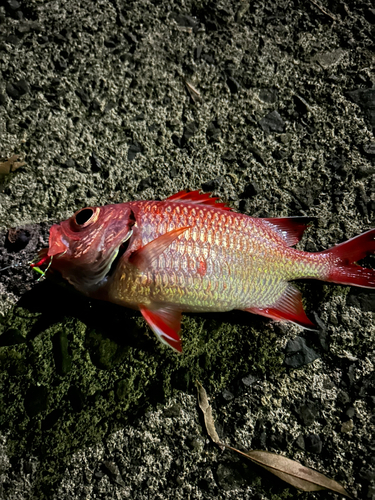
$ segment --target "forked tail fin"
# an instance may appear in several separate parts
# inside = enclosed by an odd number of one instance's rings
[[[375,288],[375,269],[366,268],[359,266],[356,262],[371,254],[375,254],[375,228],[325,251],[321,254],[330,254],[333,258],[333,266],[326,281],[348,285],[369,288]]]

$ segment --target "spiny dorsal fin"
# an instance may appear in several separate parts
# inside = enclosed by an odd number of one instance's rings
[[[183,190],[165,199],[165,201],[184,202],[189,203],[193,203],[203,205],[207,205],[224,210],[233,210],[229,207],[225,205],[227,204],[221,202],[217,203],[218,197],[211,197],[211,193],[200,193],[199,190],[191,191],[190,192]]]
[[[302,237],[309,223],[317,219],[315,217],[295,216],[297,217],[273,218],[262,218],[262,220],[270,223],[276,227],[288,246],[292,246],[296,244]]]

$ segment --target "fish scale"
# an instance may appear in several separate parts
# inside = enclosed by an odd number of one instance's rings
[[[254,218],[234,212],[208,194],[182,191],[163,201],[137,201],[100,207],[89,207],[79,210],[69,219],[51,227],[48,248],[40,251],[40,259],[33,267],[44,267],[44,273],[58,272],[78,290],[87,296],[138,309],[160,340],[179,352],[182,350],[179,334],[182,312],[226,311],[233,309],[240,309],[280,321],[291,321],[305,328],[315,328],[304,312],[300,293],[289,281],[301,278],[313,278],[336,283],[371,288],[375,288],[375,270],[358,266],[356,262],[375,252],[375,228],[323,252],[309,253],[292,248],[300,239],[309,221],[307,217],[285,218]]]
[[[143,304],[159,303],[177,306],[186,311],[224,311],[236,308],[266,307],[275,303],[285,290],[285,284],[287,280],[303,277],[323,277],[326,260],[325,256],[312,262],[310,254],[308,259],[304,258],[304,253],[281,245],[282,237],[271,227],[267,227],[265,222],[255,220],[243,215],[224,211],[210,207],[197,208],[189,204],[181,209],[180,203],[146,202],[131,202],[130,204],[137,213],[142,231],[142,246],[152,241],[160,235],[179,227],[193,226],[176,240],[157,258],[145,278],[131,271],[126,261],[118,269],[112,280],[116,284],[121,273],[121,287],[115,286],[111,296],[112,301]],[[201,261],[206,264],[206,272],[203,276],[197,270]],[[269,245],[267,257],[264,254],[264,246]]]

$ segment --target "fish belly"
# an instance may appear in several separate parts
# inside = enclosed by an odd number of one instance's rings
[[[113,278],[111,289],[111,301],[132,307],[137,307],[141,304],[147,307],[169,305],[184,311],[225,311],[234,309],[261,308],[268,307],[276,303],[287,289],[289,280],[307,277],[311,278],[324,279],[327,264],[324,259],[317,254],[302,252],[288,247],[282,237],[270,224],[244,215],[217,209],[170,203],[165,210],[157,212],[151,201],[144,211],[141,224],[142,230],[142,244],[145,245],[159,236],[179,227],[190,227],[181,235],[142,273],[126,262],[122,262]]]

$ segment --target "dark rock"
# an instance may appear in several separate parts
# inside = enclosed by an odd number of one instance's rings
[[[217,122],[210,122],[207,128],[206,132],[207,140],[210,142],[217,142],[220,140],[221,136],[221,131],[219,126]]]
[[[91,109],[94,111],[100,111],[101,107],[101,104],[97,98],[94,98],[91,103]]]
[[[225,401],[230,401],[235,398],[234,397],[233,393],[226,389],[225,389],[222,391],[222,395]]]
[[[138,191],[142,191],[152,186],[152,180],[150,176],[141,180],[138,186]]]
[[[242,382],[245,386],[249,387],[255,383],[258,379],[254,376],[250,374],[247,376],[242,378]]]
[[[236,157],[235,153],[231,151],[226,151],[222,156],[222,160],[225,161],[230,162],[232,163],[236,161]]]
[[[18,252],[26,247],[29,242],[31,238],[31,232],[25,229],[10,228],[7,233],[5,244],[5,248],[9,251]]]
[[[186,124],[184,128],[183,133],[181,140],[181,145],[184,146],[189,140],[198,130],[198,125],[194,122],[190,122]]]
[[[29,93],[30,92],[30,88],[28,82],[24,79],[20,79],[20,80],[12,82],[12,83],[8,82],[6,85],[6,91],[9,97],[10,97],[16,100],[20,99],[23,96]]]
[[[173,178],[177,177],[178,173],[178,171],[174,166],[170,167],[170,171],[169,171],[171,179],[172,178]]]
[[[194,50],[194,59],[198,61],[201,57],[203,47],[202,45],[198,45]]]
[[[0,347],[7,346],[9,346],[21,344],[26,342],[26,339],[17,328],[10,328],[0,335]]]
[[[274,110],[261,119],[259,123],[264,132],[269,133],[274,132],[281,133],[284,131],[285,123],[278,112]]]
[[[62,71],[66,70],[68,66],[68,62],[62,57],[58,58],[53,62],[57,71]]]
[[[353,406],[349,406],[345,412],[345,416],[351,419],[352,418],[355,416],[356,412],[355,408]]]
[[[264,102],[272,104],[277,102],[278,98],[278,90],[274,88],[270,88],[272,89],[261,89],[259,93],[259,98]]]
[[[175,418],[180,417],[181,413],[181,407],[177,404],[175,404],[169,407],[164,410],[164,416],[168,418]]]
[[[368,469],[362,468],[360,471],[359,476],[362,480],[366,482],[370,482],[375,481],[375,470],[373,469]]]
[[[71,386],[68,391],[68,397],[73,410],[74,411],[78,413],[79,412],[83,410],[86,400],[86,399],[83,393],[79,388],[75,386]]]
[[[204,182],[201,186],[203,191],[210,192],[211,192],[220,187],[222,184],[224,180],[225,179],[221,176],[220,176],[208,181]]]
[[[305,448],[308,452],[317,454],[321,453],[323,445],[322,441],[319,435],[315,434],[308,434],[305,438]]]
[[[67,168],[75,168],[76,166],[76,164],[75,160],[69,157],[65,162],[64,164],[63,162],[63,166]]]
[[[368,8],[368,9],[364,11],[365,19],[366,17],[367,21],[373,24],[375,24],[375,8]]]
[[[253,197],[260,193],[262,190],[257,182],[251,182],[247,184],[246,185],[244,191],[240,196],[242,198],[248,199]]]
[[[320,357],[314,350],[306,345],[306,341],[301,337],[296,337],[295,339],[289,340],[286,346],[285,351],[285,358],[284,363],[288,366],[293,368],[297,368],[312,362]]]
[[[364,113],[367,124],[373,129],[375,128],[375,89],[371,88],[367,89],[358,89],[351,91],[347,92],[346,95],[348,97],[361,108]]]
[[[205,23],[205,28],[206,26],[207,31],[217,31],[218,29],[218,24],[215,19],[207,19]]]
[[[19,2],[16,0],[6,0],[6,6],[10,9],[15,11],[16,10],[20,8],[21,6],[20,2]]]
[[[305,426],[309,426],[313,424],[317,417],[319,412],[318,406],[314,403],[312,402],[308,402],[299,408],[298,413],[300,418],[302,422]]]
[[[91,153],[90,160],[91,168],[92,172],[100,172],[101,170],[101,162],[100,160],[94,151]]]
[[[310,106],[306,100],[301,96],[297,94],[296,93],[293,97],[294,102],[297,113],[301,114],[305,114],[311,109]]]
[[[115,393],[118,400],[121,401],[125,400],[128,395],[129,391],[129,381],[127,380],[119,380],[116,382],[115,389]]]
[[[54,39],[53,39],[56,44],[61,45],[65,44],[68,41],[66,37],[61,33],[57,33],[54,35]]]
[[[200,26],[200,23],[196,18],[189,15],[177,13],[172,13],[171,16],[176,22],[179,26],[183,27],[192,28],[193,32],[196,32]]]
[[[327,69],[328,69],[336,65],[342,60],[345,55],[345,51],[341,49],[338,49],[331,51],[317,54],[314,59],[315,59],[315,61],[319,63],[322,68]]]
[[[370,157],[374,157],[375,155],[375,142],[373,142],[363,145],[363,149],[364,153]]]
[[[209,64],[214,64],[215,61],[213,56],[209,54],[206,53],[201,56],[201,59],[206,61]]]
[[[216,471],[217,480],[220,486],[225,490],[230,490],[235,489],[239,487],[244,483],[244,479],[241,475],[238,470],[238,465],[236,468],[236,464],[228,463],[224,464],[220,463]]]
[[[172,138],[172,141],[175,145],[176,146],[180,148],[181,148],[181,139],[177,134],[173,134],[171,138]]]
[[[121,476],[118,466],[114,463],[110,461],[104,461],[102,464],[102,469],[105,474],[114,482],[122,486],[126,486]]]
[[[71,370],[72,364],[72,360],[69,351],[69,347],[67,335],[66,331],[62,331],[55,334],[52,341],[53,345],[53,352],[56,370],[60,375],[64,376]]]
[[[124,29],[123,34],[124,38],[126,39],[128,43],[132,44],[136,44],[138,41],[136,35],[134,35],[131,31],[125,30]]]
[[[374,173],[375,175],[375,167],[370,167],[366,165],[359,165],[356,172],[357,172],[357,177],[360,178],[364,178],[372,176]]]
[[[240,88],[241,88],[240,84],[236,79],[232,77],[228,77],[227,80],[227,84],[231,92],[231,93],[235,93],[239,92]]]
[[[106,104],[104,108],[103,113],[107,113],[116,107],[116,102],[112,100],[109,100]]]
[[[357,290],[351,290],[350,294],[347,296],[346,303],[347,305],[356,307],[364,311],[371,312],[375,312],[375,293],[367,292],[361,292]]]
[[[14,46],[16,46],[20,44],[21,40],[15,35],[11,35],[6,38],[6,42]]]
[[[42,422],[42,430],[48,430],[53,428],[57,423],[58,422],[61,415],[61,409],[57,408],[56,409],[49,413]]]
[[[41,35],[37,38],[37,42],[42,45],[43,44],[48,43],[49,39],[47,35]]]
[[[142,148],[140,144],[136,143],[129,145],[128,154],[128,159],[129,161],[133,161],[135,158],[137,154],[142,152]]]
[[[6,101],[6,97],[5,94],[0,93],[0,105],[5,105]]]
[[[31,418],[46,410],[48,405],[48,392],[47,387],[43,386],[36,386],[32,385],[26,392],[24,403],[26,411],[30,418]]]
[[[90,100],[90,98],[88,94],[82,89],[77,89],[75,92],[85,106],[89,106]]]
[[[296,442],[297,446],[303,450],[305,450],[305,440],[303,435],[301,434],[297,437]]]
[[[286,444],[286,440],[284,435],[281,433],[271,434],[269,441],[269,446],[273,448],[280,449],[285,449]]]

